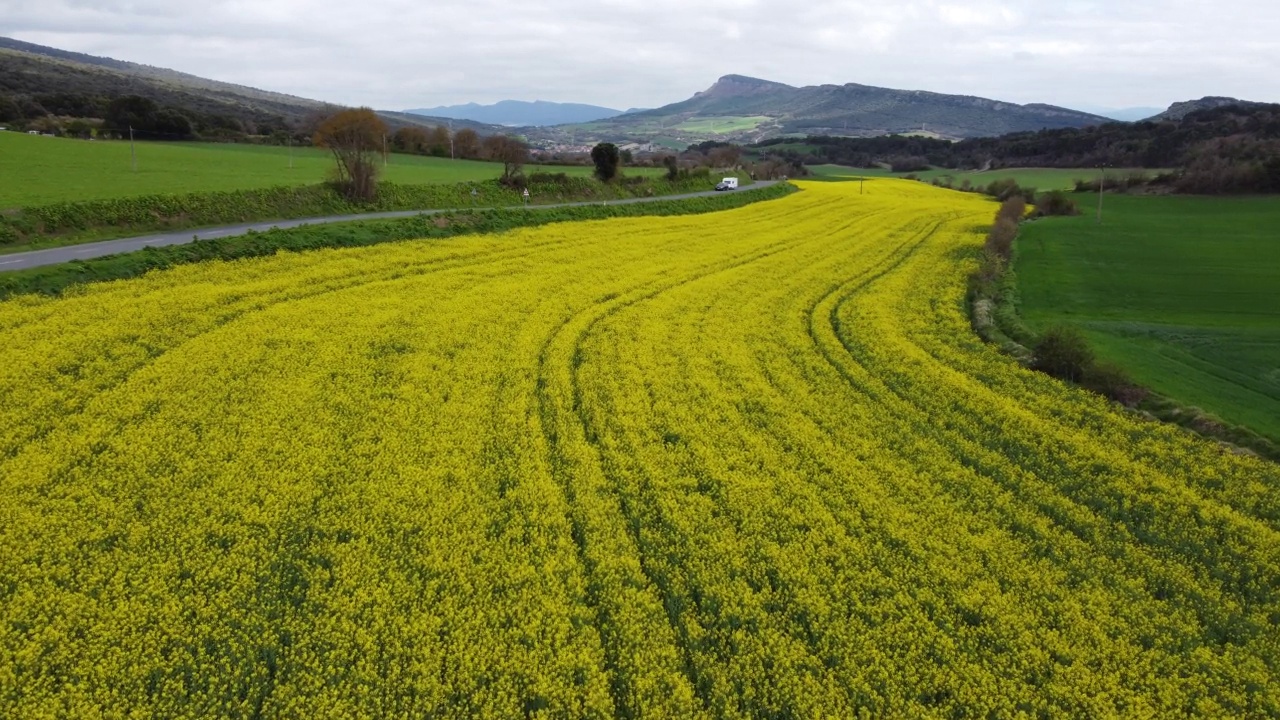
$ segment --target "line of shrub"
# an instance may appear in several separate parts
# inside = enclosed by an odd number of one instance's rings
[[[998,345],[1025,365],[1029,365],[1033,355],[1027,346],[1033,341],[1032,334],[1009,309],[1016,306],[1017,288],[1012,267],[1013,246],[1018,232],[1018,227],[1026,213],[1026,200],[1019,192],[1009,196],[1002,202],[987,236],[977,269],[970,275],[968,296],[972,323],[975,330],[985,341]]]
[[[1022,187],[1012,178],[995,180],[986,185],[974,185],[966,178],[960,186],[954,185],[951,178],[934,178],[930,183],[936,187],[987,195],[1002,202],[1017,198],[1034,205],[1033,217],[1049,216],[1076,215],[1080,212],[1077,203],[1064,192],[1059,190],[1040,192],[1035,187]],[[908,179],[922,180],[917,176],[907,175]]]
[[[1015,243],[1021,222],[1027,217],[1027,202],[1022,193],[1010,192],[1001,205],[986,239],[978,268],[970,275],[969,298],[973,327],[984,340],[998,345],[1028,367],[1091,390],[1130,407],[1135,407],[1145,399],[1148,392],[1129,379],[1122,369],[1112,364],[1097,361],[1086,339],[1078,329],[1066,326],[1055,327],[1038,336],[1023,323],[1017,312],[1017,291],[1016,276],[1012,269]],[[1033,217],[1045,210],[1052,211],[1043,214],[1075,214],[1074,204],[1060,194],[1046,193],[1041,196]]]
[[[1229,424],[1198,409],[1185,407],[1136,383],[1121,366],[1097,358],[1085,335],[1076,327],[1065,325],[1055,326],[1038,335],[1025,325],[1018,312],[1018,289],[1016,275],[1012,268],[1019,225],[1026,216],[1026,201],[1021,193],[1012,193],[1002,203],[986,239],[978,267],[970,274],[968,298],[972,327],[984,341],[993,344],[1025,366],[1094,392],[1153,419],[1176,424],[1208,438],[1224,442],[1280,462],[1280,446],[1248,428]]]
[[[359,247],[388,242],[428,238],[446,238],[464,234],[497,233],[520,227],[540,226],[550,223],[627,217],[696,214],[732,209],[761,201],[780,198],[797,190],[793,185],[783,183],[749,192],[705,197],[612,205],[605,204],[543,209],[486,208],[386,220],[366,220],[254,232],[240,236],[198,241],[181,245],[148,248],[135,252],[0,274],[0,299],[25,294],[57,295],[76,285],[135,277],[150,271],[210,260],[231,260],[271,255],[281,251],[301,251],[324,248]]]
[[[0,246],[10,246],[68,236],[83,240],[116,237],[148,231],[206,227],[244,222],[417,209],[512,206],[522,203],[522,190],[528,188],[533,204],[561,203],[565,201],[649,197],[710,189],[704,176],[672,180],[644,177],[635,182],[605,184],[589,178],[570,177],[562,174],[536,173],[517,186],[506,186],[495,180],[471,183],[420,185],[380,183],[376,200],[365,203],[351,202],[330,184],[182,194],[158,194],[116,199],[56,203],[0,214]]]

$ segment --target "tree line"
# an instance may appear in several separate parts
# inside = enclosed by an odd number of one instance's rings
[[[1280,105],[1229,106],[1193,112],[1181,119],[1132,123],[1117,122],[1079,129],[1059,129],[1014,133],[998,137],[968,139],[956,142],[932,138],[898,135],[868,138],[826,137],[768,139],[753,147],[764,154],[811,164],[831,163],[857,167],[888,167],[897,172],[912,172],[937,167],[961,170],[975,170],[1017,167],[1093,168],[1104,166],[1119,168],[1167,168],[1181,171],[1165,179],[1181,191],[1203,193],[1258,192],[1280,192]]]
[[[203,112],[188,105],[169,105],[140,95],[122,95],[109,98],[71,93],[49,93],[34,95],[0,95],[0,123],[49,134],[88,138],[92,136],[127,137],[131,127],[136,138],[159,140],[194,140],[236,141],[253,137],[282,144],[301,133],[298,125],[281,116],[269,116],[255,113],[252,118],[217,111]]]

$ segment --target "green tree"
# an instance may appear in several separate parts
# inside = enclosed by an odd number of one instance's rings
[[[609,182],[617,176],[621,160],[620,152],[617,146],[612,143],[599,143],[591,150],[591,158],[595,166],[595,176],[603,182]]]
[[[438,157],[448,157],[450,154],[450,136],[449,129],[443,126],[437,125],[430,133],[425,140],[424,145],[427,152],[432,155]]]
[[[417,127],[404,127],[396,131],[392,138],[392,147],[402,152],[418,154],[426,152],[428,145],[428,135],[424,129]]]
[[[662,157],[662,164],[666,169],[666,180],[675,181],[679,176],[679,162],[677,157],[673,155],[666,155]]]
[[[93,127],[89,122],[83,119],[74,119],[65,126],[65,133],[70,136],[82,139],[88,139],[92,137]]]
[[[159,107],[152,99],[134,95],[129,95],[116,98],[110,102],[104,117],[103,129],[124,137],[128,137],[131,127],[135,133],[150,133],[154,128]]]
[[[152,130],[162,139],[181,140],[190,139],[193,135],[193,127],[189,118],[177,110],[165,109],[156,113]]]
[[[1084,335],[1076,328],[1069,326],[1056,326],[1046,331],[1034,348],[1034,357],[1032,368],[1061,379],[1077,383],[1081,382],[1094,364],[1094,355]]]
[[[23,115],[20,106],[9,97],[0,96],[0,122],[11,122],[23,119]]]

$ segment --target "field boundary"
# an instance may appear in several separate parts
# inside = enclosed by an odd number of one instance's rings
[[[691,215],[727,210],[782,197],[800,190],[789,183],[777,183],[734,193],[703,195],[674,199],[636,199],[609,204],[599,202],[525,208],[494,208],[413,212],[407,216],[388,219],[345,218],[328,224],[301,223],[293,227],[271,229],[261,232],[250,229],[245,234],[213,239],[198,239],[162,246],[147,246],[134,251],[83,260],[75,260],[0,273],[0,300],[23,294],[58,295],[77,285],[136,277],[149,271],[211,260],[233,260],[271,255],[281,251],[302,251],[327,248],[361,247],[388,242],[422,239],[440,239],[468,234],[490,234],[559,222],[611,219],[621,217]]]
[[[990,258],[984,259],[984,266],[990,275],[985,282],[972,281],[967,306],[973,330],[984,342],[993,345],[1025,367],[1031,367],[1035,359],[1035,347],[1041,338],[1027,326],[1020,314],[1020,301],[1016,273],[1013,268],[1021,233],[1014,238],[1010,259],[995,262]],[[1229,423],[1212,414],[1124,378],[1128,398],[1112,397],[1076,382],[1070,384],[1105,396],[1118,406],[1147,419],[1172,424],[1238,451],[1246,452],[1280,463],[1280,447],[1270,439],[1248,427]],[[977,278],[981,270],[972,277]]]
[[[0,212],[0,253],[12,253],[27,245],[33,250],[125,237],[139,233],[209,228],[231,224],[337,215],[356,215],[428,209],[485,208],[523,205],[522,188],[489,181],[442,184],[414,184],[380,183],[376,199],[366,203],[349,201],[330,184],[174,194],[156,194],[114,199],[59,202]],[[531,205],[557,204],[574,201],[603,201],[676,195],[710,189],[710,176],[675,180],[641,177],[609,183],[557,173],[534,172],[525,181]],[[740,177],[745,186],[751,181]]]

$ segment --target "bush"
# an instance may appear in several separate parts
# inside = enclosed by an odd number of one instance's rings
[[[1151,177],[1142,171],[1132,171],[1123,175],[1110,175],[1105,178],[1079,179],[1074,180],[1074,191],[1078,193],[1098,193],[1100,185],[1105,192],[1124,192],[1156,183],[1162,176]],[[1170,180],[1167,176],[1163,176],[1165,183]]]
[[[1080,384],[1087,374],[1094,366],[1095,358],[1086,338],[1078,329],[1068,326],[1057,326],[1045,332],[1035,346],[1032,368],[1061,379]]]
[[[1135,407],[1147,397],[1149,392],[1135,383],[1123,368],[1110,362],[1096,361],[1084,374],[1082,385],[1092,391],[1130,407]]]
[[[1026,204],[1021,195],[1016,195],[1004,201],[997,213],[994,224],[988,234],[985,245],[986,254],[999,258],[1006,263],[1010,260],[1014,241],[1018,233],[1019,224],[1025,214]]]
[[[999,200],[1004,201],[1016,195],[1021,196],[1021,190],[1014,179],[1005,179],[1003,180],[997,180],[990,182],[982,192]]]
[[[662,158],[662,163],[666,170],[665,178],[669,181],[676,181],[680,176],[680,172],[678,160],[674,155],[667,155]]]
[[[926,158],[920,157],[900,157],[890,160],[891,171],[895,173],[909,173],[926,171],[932,168]]]
[[[543,184],[566,185],[571,184],[571,178],[564,172],[553,173],[543,172],[534,172],[527,178],[530,184],[538,185]]]
[[[988,234],[984,249],[1007,262],[1011,257],[1013,244],[1018,232],[1018,225],[1006,218],[998,218]]]
[[[529,183],[522,172],[517,171],[499,178],[497,182],[501,185],[516,191],[522,191],[528,188]]]
[[[621,160],[620,152],[617,146],[611,143],[598,143],[591,151],[591,158],[595,167],[595,176],[603,182],[610,182],[617,176]]]
[[[1024,218],[1026,211],[1026,200],[1020,195],[1015,195],[1004,200],[997,214],[997,220],[1008,220],[1015,223],[1019,223]]]
[[[1060,190],[1050,192],[1041,194],[1035,202],[1035,211],[1038,216],[1074,216],[1080,213],[1077,203]]]

